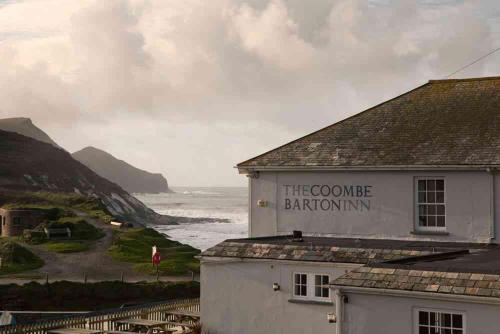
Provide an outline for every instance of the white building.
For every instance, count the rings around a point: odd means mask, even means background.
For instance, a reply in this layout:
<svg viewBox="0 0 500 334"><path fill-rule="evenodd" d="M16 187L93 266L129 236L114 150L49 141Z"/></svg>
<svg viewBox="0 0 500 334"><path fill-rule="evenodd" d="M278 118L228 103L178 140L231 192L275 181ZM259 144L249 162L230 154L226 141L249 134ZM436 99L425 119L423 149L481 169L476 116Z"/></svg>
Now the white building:
<svg viewBox="0 0 500 334"><path fill-rule="evenodd" d="M500 164L500 77L490 78L432 81L407 93L238 165L239 172L249 176L250 200L249 239L228 240L202 253L201 284L201 309L203 326L212 334L247 333L427 333L473 334L498 332L496 315L500 310L500 248L496 245L500 230L500 180L496 172Z"/></svg>

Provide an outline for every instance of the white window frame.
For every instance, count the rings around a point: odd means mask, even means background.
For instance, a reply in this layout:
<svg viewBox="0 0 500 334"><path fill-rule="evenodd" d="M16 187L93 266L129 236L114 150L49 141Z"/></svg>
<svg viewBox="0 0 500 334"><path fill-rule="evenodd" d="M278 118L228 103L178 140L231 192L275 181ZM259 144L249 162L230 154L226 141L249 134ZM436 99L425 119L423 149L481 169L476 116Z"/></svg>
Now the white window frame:
<svg viewBox="0 0 500 334"><path fill-rule="evenodd" d="M307 272L292 272L292 298L301 300L322 301L331 301L331 293L332 292L328 291L328 297L317 297L315 294L316 282L315 284L316 276L328 276L328 282L332 281L331 280L331 276L327 273ZM295 294L296 281L295 280L295 275L306 275L307 279L306 286L306 296L298 295ZM324 288L325 286L329 288L329 284L325 285L321 284L320 287Z"/></svg>
<svg viewBox="0 0 500 334"><path fill-rule="evenodd" d="M456 315L462 315L462 328L459 329L462 330L462 334L466 334L467 330L466 313L462 311L458 311L446 309L424 308L414 308L414 321L413 319L414 326L414 334L419 334L420 325L419 320L419 313L422 312L437 313L440 320L440 314L450 314L451 316ZM452 334L453 334L453 319L452 321L452 327L450 327ZM438 329L443 329L440 325L439 325ZM444 329L448 329L448 327L444 328Z"/></svg>
<svg viewBox="0 0 500 334"><path fill-rule="evenodd" d="M447 187L446 182L446 178L441 176L424 176L420 177L416 177L414 184L414 210L415 214L414 219L415 220L414 225L416 231L441 232L445 232L447 229L447 204L446 191ZM421 203L419 200L419 194L418 183L423 180L442 180L444 186L443 193L443 203L430 203L426 201ZM439 215L444 217L444 226L421 226L420 224L419 205L444 205L444 215Z"/></svg>

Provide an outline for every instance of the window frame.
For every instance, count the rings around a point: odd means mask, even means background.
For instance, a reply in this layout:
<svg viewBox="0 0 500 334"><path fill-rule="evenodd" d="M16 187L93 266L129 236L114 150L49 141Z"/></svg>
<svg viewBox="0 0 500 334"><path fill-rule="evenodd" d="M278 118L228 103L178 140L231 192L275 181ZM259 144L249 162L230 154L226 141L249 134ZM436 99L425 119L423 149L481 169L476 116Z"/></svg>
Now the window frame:
<svg viewBox="0 0 500 334"><path fill-rule="evenodd" d="M293 298L298 299L308 299L309 295L309 290L308 285L309 287L309 277L308 273L300 272L294 272L292 278L292 290ZM303 286L302 282L297 283L296 280L296 275L301 275L299 276L305 275L306 277L306 284L305 282L306 290L306 295L298 294L297 295L295 289L297 285Z"/></svg>
<svg viewBox="0 0 500 334"><path fill-rule="evenodd" d="M298 271L292 273L292 299L299 300L320 301L324 302L325 301L331 301L331 293L329 289L329 283L331 280L331 276L329 273L307 272L302 272ZM321 284L320 287L323 288L328 287L328 297L318 297L315 292L316 286L316 276L327 277L328 277L328 284ZM295 279L296 275L306 275L306 296L295 294L296 283Z"/></svg>
<svg viewBox="0 0 500 334"><path fill-rule="evenodd" d="M446 178L442 176L418 176L420 177L415 177L414 182L414 227L415 231L428 232L447 232L447 200L446 191L447 187L446 182ZM419 189L418 187L419 181L432 181L430 180L439 181L443 181L443 203L439 203L435 202L431 203L426 201L421 203L419 200ZM420 209L420 205L444 205L444 215L439 215L435 214L434 216L444 216L444 226L420 226L420 216L419 211ZM427 218L430 215L426 214ZM426 194L428 191L426 188Z"/></svg>
<svg viewBox="0 0 500 334"><path fill-rule="evenodd" d="M414 309L414 317L413 322L414 334L419 334L420 325L419 320L420 322L420 312L434 313L438 314L438 320L442 314L459 315L462 317L462 327L460 330L463 332L460 334L467 334L467 323L466 314L464 311L460 311L445 309L427 308L423 307L419 307ZM453 324L450 329L451 333L453 333ZM437 329L443 329L441 326ZM444 328L445 330L449 328Z"/></svg>

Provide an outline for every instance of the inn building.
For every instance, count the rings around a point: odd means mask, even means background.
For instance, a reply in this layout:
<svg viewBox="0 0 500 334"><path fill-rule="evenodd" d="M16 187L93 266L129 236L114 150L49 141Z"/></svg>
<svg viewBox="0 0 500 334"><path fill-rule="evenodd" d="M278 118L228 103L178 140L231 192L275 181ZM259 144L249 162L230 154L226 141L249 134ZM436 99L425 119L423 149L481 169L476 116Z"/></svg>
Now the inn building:
<svg viewBox="0 0 500 334"><path fill-rule="evenodd" d="M294 333L380 334L385 333L442 334L498 334L500 307L500 189L500 77L431 81L409 92L237 165L238 171L249 179L249 238L225 241L201 253L201 311L203 327L211 333L221 334Z"/></svg>

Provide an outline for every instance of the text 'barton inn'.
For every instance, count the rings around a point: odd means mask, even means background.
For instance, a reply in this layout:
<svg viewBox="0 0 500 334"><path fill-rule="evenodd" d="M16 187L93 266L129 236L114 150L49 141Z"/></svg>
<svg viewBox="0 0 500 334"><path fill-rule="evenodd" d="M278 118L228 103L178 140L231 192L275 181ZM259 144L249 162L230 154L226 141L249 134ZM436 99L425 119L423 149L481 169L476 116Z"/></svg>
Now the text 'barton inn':
<svg viewBox="0 0 500 334"><path fill-rule="evenodd" d="M496 333L500 306L500 248L497 244L500 237L500 180L497 175L500 164L500 77L431 81L405 94L240 164L238 170L249 177L249 238L225 241L201 253L201 312L203 325L208 331L219 334L241 333L306 333L373 334L377 333L460 334Z"/></svg>

